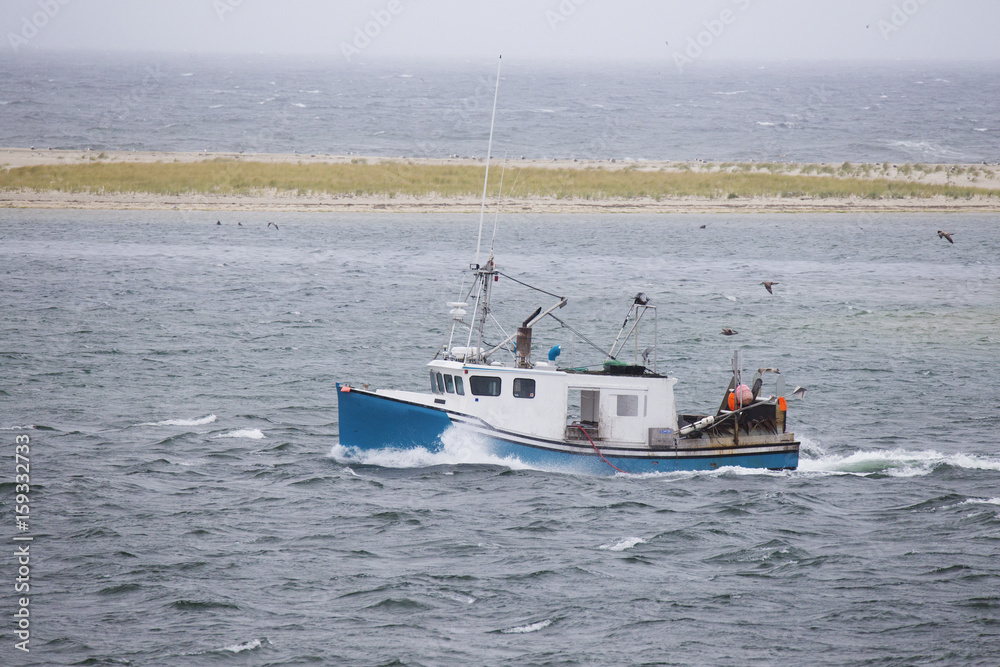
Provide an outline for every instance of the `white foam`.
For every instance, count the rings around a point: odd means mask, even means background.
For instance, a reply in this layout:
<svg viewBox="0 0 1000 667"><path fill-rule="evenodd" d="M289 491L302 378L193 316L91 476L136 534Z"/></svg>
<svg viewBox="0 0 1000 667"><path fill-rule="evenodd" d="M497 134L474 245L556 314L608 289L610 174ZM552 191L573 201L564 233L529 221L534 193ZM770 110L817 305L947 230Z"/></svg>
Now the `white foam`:
<svg viewBox="0 0 1000 667"><path fill-rule="evenodd" d="M223 107L223 105L221 104L217 104L215 105L211 105L207 108L212 109L218 109Z"/></svg>
<svg viewBox="0 0 1000 667"><path fill-rule="evenodd" d="M821 472L865 475L875 473L882 473L896 477L906 477L921 476L929 474L940 465L949 465L963 469L1000 471L1000 458L965 453L945 454L932 450L924 451L911 451L900 448L889 450L863 450L844 455L823 455L816 458L802 457L799 462L799 470L810 472Z"/></svg>
<svg viewBox="0 0 1000 667"><path fill-rule="evenodd" d="M453 426L448 428L440 437L444 448L433 452L424 447L406 448L408 449L390 448L374 450L362 450L337 444L332 447L330 455L337 460L393 468L416 468L440 465L475 464L498 465L516 469L525 469L529 467L515 457L500 457L493 454L488 443L474 433Z"/></svg>
<svg viewBox="0 0 1000 667"><path fill-rule="evenodd" d="M552 624L552 619L546 619L532 624L509 628L501 631L504 634L515 634L530 633L538 631Z"/></svg>
<svg viewBox="0 0 1000 667"><path fill-rule="evenodd" d="M296 107L299 108L307 108L307 105L300 103L292 103L291 105Z"/></svg>
<svg viewBox="0 0 1000 667"><path fill-rule="evenodd" d="M193 419L173 419L156 422L150 422L138 424L140 426L199 426L215 422L217 418L213 413L204 417Z"/></svg>
<svg viewBox="0 0 1000 667"><path fill-rule="evenodd" d="M266 437L260 429L252 428L245 429L241 429L213 436L213 439L224 438L242 438L259 440Z"/></svg>
<svg viewBox="0 0 1000 667"><path fill-rule="evenodd" d="M241 644L237 644L225 647L221 650L234 653L238 653L259 648L264 644L260 639L255 639Z"/></svg>
<svg viewBox="0 0 1000 667"><path fill-rule="evenodd" d="M0 431L7 431L28 430L34 430L36 427L33 425L23 425L25 426L20 426L0 427Z"/></svg>
<svg viewBox="0 0 1000 667"><path fill-rule="evenodd" d="M758 121L756 124L760 126L767 127L771 127L775 126L775 123L771 122L764 122Z"/></svg>
<svg viewBox="0 0 1000 667"><path fill-rule="evenodd" d="M719 95L726 95L726 96L743 94L747 92L749 92L745 90L736 90L738 91L724 92L715 92L712 94Z"/></svg>
<svg viewBox="0 0 1000 667"><path fill-rule="evenodd" d="M961 154L953 150L945 148L937 144L931 142L923 141L904 140L890 142L889 147L898 148L914 153L918 153L924 155L930 155L936 157L944 157L959 158Z"/></svg>
<svg viewBox="0 0 1000 667"><path fill-rule="evenodd" d="M194 76L194 73L190 73L183 73L179 75L182 77L189 77Z"/></svg>
<svg viewBox="0 0 1000 667"><path fill-rule="evenodd" d="M598 547L599 549L604 550L619 552L629 549L639 544L648 543L643 538L637 537L624 537L613 543L605 544Z"/></svg>
<svg viewBox="0 0 1000 667"><path fill-rule="evenodd" d="M985 499L975 498L971 498L964 501L960 504L985 504L1000 505L1000 497L995 498Z"/></svg>

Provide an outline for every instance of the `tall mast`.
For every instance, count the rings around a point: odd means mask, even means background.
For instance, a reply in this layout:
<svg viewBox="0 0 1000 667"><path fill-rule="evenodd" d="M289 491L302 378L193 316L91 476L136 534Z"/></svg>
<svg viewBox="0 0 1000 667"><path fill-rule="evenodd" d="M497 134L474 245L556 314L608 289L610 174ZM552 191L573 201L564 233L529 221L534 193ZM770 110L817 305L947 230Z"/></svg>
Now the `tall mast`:
<svg viewBox="0 0 1000 667"><path fill-rule="evenodd" d="M476 328L476 317L480 319L479 323L478 350L475 361L482 361L483 330L489 311L490 278L494 272L492 253L486 269L480 266L480 256L482 236L485 214L485 207L494 130L496 109L500 82L500 68L502 55L498 59L498 67L486 162L486 169L481 206L480 219L474 268L476 272L476 280L479 284L479 289L470 327L467 348L471 347L473 335ZM468 362L468 353L465 358Z"/></svg>
<svg viewBox="0 0 1000 667"><path fill-rule="evenodd" d="M500 65L503 57L498 58L498 68L490 131L488 145L488 151L486 161L486 174L484 180L484 185L481 206L481 211L475 263L479 264L481 242L484 220L488 178L490 164L492 143L500 79Z"/></svg>

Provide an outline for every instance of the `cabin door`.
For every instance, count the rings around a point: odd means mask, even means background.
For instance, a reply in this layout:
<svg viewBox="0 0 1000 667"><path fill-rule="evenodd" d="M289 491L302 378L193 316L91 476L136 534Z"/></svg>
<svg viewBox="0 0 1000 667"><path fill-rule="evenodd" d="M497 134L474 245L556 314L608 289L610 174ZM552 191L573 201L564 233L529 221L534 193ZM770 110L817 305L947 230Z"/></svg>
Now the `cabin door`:
<svg viewBox="0 0 1000 667"><path fill-rule="evenodd" d="M606 390L601 393L600 420L602 437L608 440L636 443L642 443L647 441L646 415L648 411L648 403L646 391L629 389L627 390Z"/></svg>

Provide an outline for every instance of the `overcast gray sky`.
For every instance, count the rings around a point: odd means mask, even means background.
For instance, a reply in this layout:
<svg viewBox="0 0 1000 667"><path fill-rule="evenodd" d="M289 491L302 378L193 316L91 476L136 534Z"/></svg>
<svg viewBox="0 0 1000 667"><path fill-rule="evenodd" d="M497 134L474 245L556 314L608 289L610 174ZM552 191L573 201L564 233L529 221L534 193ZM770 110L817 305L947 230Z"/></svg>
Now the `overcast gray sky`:
<svg viewBox="0 0 1000 667"><path fill-rule="evenodd" d="M1000 0L356 0L5 0L0 7L0 26L7 55L41 49L83 49L288 54L335 54L343 61L356 62L389 57L466 58L496 57L555 59L727 60L732 59L924 59L939 60L1000 59Z"/></svg>

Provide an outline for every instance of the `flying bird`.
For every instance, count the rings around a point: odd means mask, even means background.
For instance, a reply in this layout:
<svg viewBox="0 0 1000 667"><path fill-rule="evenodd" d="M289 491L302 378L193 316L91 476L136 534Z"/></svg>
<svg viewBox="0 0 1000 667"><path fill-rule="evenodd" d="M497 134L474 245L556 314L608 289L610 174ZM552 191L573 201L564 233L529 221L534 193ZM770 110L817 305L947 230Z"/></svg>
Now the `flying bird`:
<svg viewBox="0 0 1000 667"><path fill-rule="evenodd" d="M738 333L738 332L730 328L724 328L721 332L722 335L730 336L739 334Z"/></svg>
<svg viewBox="0 0 1000 667"><path fill-rule="evenodd" d="M791 394L791 398L803 399L806 392L806 388L799 386L798 385Z"/></svg>
<svg viewBox="0 0 1000 667"><path fill-rule="evenodd" d="M769 293L773 294L772 287L772 285L776 285L780 283L772 281L771 281L762 281L761 283L766 289Z"/></svg>
<svg viewBox="0 0 1000 667"><path fill-rule="evenodd" d="M267 227L269 228L270 227L273 225L277 232L278 229L278 225L276 223L270 222L269 222Z"/></svg>
<svg viewBox="0 0 1000 667"><path fill-rule="evenodd" d="M939 230L937 232L938 237L946 239L953 244L954 242L952 238L952 233Z"/></svg>

